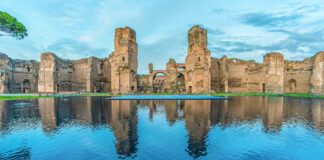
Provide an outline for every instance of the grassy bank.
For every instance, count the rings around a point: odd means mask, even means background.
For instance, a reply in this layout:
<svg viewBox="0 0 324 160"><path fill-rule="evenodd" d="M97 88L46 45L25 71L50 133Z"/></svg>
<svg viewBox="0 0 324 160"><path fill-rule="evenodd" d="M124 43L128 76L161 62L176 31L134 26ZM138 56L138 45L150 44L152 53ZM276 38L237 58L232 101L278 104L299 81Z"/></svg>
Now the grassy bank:
<svg viewBox="0 0 324 160"><path fill-rule="evenodd" d="M30 99L43 98L50 97L48 96L33 96L25 95L27 96L22 95L16 96L13 95L9 96L5 96L1 95L0 97L0 101L3 100L17 100Z"/></svg>
<svg viewBox="0 0 324 160"><path fill-rule="evenodd" d="M85 93L83 94L60 94L38 95L37 94L33 95L26 95L20 94L14 95L16 94L6 95L0 95L0 101L3 100L16 100L33 99L41 98L58 97L75 96L113 96L113 94L111 93Z"/></svg>
<svg viewBox="0 0 324 160"><path fill-rule="evenodd" d="M270 93L212 93L209 95L222 96L264 96L281 97L289 97L306 98L324 98L324 95L317 95L306 93L286 93L282 94Z"/></svg>
<svg viewBox="0 0 324 160"><path fill-rule="evenodd" d="M0 95L0 101L3 100L14 100L33 99L41 98L56 97L76 96L116 96L111 93L85 93L83 94L63 94L43 95L36 95L38 94L32 95L26 95L20 94L14 95L16 94L8 95ZM267 93L208 93L208 95L219 96L228 96L232 97L235 96L261 96L282 97L288 97L307 98L323 98L324 100L324 95L315 95L307 93L287 93L283 94ZM175 95L175 93L150 93L150 95ZM144 95L144 93L135 93L137 94Z"/></svg>

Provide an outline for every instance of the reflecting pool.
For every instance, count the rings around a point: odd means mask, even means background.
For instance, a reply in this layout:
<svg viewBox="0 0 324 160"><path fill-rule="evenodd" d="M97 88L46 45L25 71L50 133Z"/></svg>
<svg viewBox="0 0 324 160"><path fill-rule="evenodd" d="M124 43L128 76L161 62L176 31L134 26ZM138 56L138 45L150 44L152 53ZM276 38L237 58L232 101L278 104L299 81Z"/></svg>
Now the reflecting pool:
<svg viewBox="0 0 324 160"><path fill-rule="evenodd" d="M324 159L324 99L309 99L274 97L235 97L230 100L111 100L107 97L69 97L67 98L49 98L30 100L6 101L0 101L0 159L146 159L273 159Z"/></svg>

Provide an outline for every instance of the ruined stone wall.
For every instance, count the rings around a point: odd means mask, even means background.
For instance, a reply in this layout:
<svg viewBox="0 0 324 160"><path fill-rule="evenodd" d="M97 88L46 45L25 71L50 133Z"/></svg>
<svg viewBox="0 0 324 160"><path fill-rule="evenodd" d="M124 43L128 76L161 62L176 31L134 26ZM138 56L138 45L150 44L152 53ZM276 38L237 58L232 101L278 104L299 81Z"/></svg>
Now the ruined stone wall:
<svg viewBox="0 0 324 160"><path fill-rule="evenodd" d="M12 59L5 54L1 53L0 56L0 93L26 93L37 92L37 85L38 77L39 63L36 61L32 60L28 60Z"/></svg>
<svg viewBox="0 0 324 160"><path fill-rule="evenodd" d="M283 55L277 52L269 53L265 55L262 63L231 58L225 56L220 59L214 58L210 56L210 52L207 47L207 30L197 26L193 26L188 32L188 50L185 63L177 63L171 58L166 65L165 70L153 70L153 64L149 65L150 76L137 76L138 59L138 47L136 41L136 34L134 30L128 27L120 28L116 28L115 33L114 52L107 58L101 59L94 57L86 58L78 60L68 60L62 59L51 53L42 53L40 62L29 60L12 59L5 54L0 53L0 93L33 92L49 93L62 92L102 92L125 93L140 91L143 92L173 92L204 93L212 91L219 92L253 92L276 93L306 93L323 94L324 68L324 52L319 52L315 55L302 61L284 61ZM157 76L158 73L163 73L165 76Z"/></svg>
<svg viewBox="0 0 324 160"><path fill-rule="evenodd" d="M248 76L248 72L247 70L249 66L251 63L237 59L228 59L226 62L226 66L228 73L228 90L231 92L243 92L247 91Z"/></svg>
<svg viewBox="0 0 324 160"><path fill-rule="evenodd" d="M173 59L169 59L169 60L166 64L166 69L164 70L154 70L153 68L153 64L149 64L149 69L150 73L147 78L148 78L148 88L147 86L149 92L158 92L181 93L185 92L185 82L186 84L185 77L185 64L181 63L175 63L177 62Z"/></svg>
<svg viewBox="0 0 324 160"><path fill-rule="evenodd" d="M57 57L52 53L43 53L42 55L41 53L41 58L39 74L38 88L38 92L47 93L53 93L57 90L55 90L56 77L55 73L56 69L56 62L55 62Z"/></svg>
<svg viewBox="0 0 324 160"><path fill-rule="evenodd" d="M151 88L149 80L150 76L148 75L139 75L137 78L137 91L140 92L141 92L145 93L150 91L151 89Z"/></svg>
<svg viewBox="0 0 324 160"><path fill-rule="evenodd" d="M310 93L321 94L319 93L324 93L324 52L319 52L311 59L313 59L313 63L310 80Z"/></svg>
<svg viewBox="0 0 324 160"><path fill-rule="evenodd" d="M71 61L61 59L54 54L55 53L48 53L50 52L41 54L41 58L39 74L38 88L38 92L45 93L53 93L63 91L72 91L72 73L73 69Z"/></svg>
<svg viewBox="0 0 324 160"><path fill-rule="evenodd" d="M212 58L211 73L211 85L212 91L221 92L253 92L276 93L306 93L323 94L323 83L324 67L323 58L324 52L319 52L314 56L301 61L284 61L283 54L274 52L276 53L269 53L265 55L263 63L257 63L253 61L248 61L237 59L229 59L225 56L220 59Z"/></svg>
<svg viewBox="0 0 324 160"><path fill-rule="evenodd" d="M88 58L79 60L73 62L73 70L74 68L73 77L73 82L75 82L75 88L79 90L81 92L93 92L92 75L93 74L92 71L94 66L93 65L93 64L95 60L91 57L92 58Z"/></svg>
<svg viewBox="0 0 324 160"><path fill-rule="evenodd" d="M186 58L186 78L185 82L187 87L187 92L192 93L213 91L220 92L253 92L276 93L283 93L294 92L323 94L324 66L323 58L324 52L319 52L313 57L306 59L303 61L284 61L284 58L282 54L277 52L265 54L263 63L257 63L253 61L247 61L234 58L229 59L225 56L220 59L210 57L210 53L207 48L207 32L198 26L194 26L189 30L188 37L189 46L188 50L188 54Z"/></svg>
<svg viewBox="0 0 324 160"><path fill-rule="evenodd" d="M313 59L309 58L302 61L286 61L285 64L285 77L284 84L285 86L284 91L287 93L307 93L309 90L310 79L312 66L312 60Z"/></svg>
<svg viewBox="0 0 324 160"><path fill-rule="evenodd" d="M275 93L283 93L284 83L284 58L282 54L278 53L269 53L264 56L264 60L263 64L265 68L265 76L266 92Z"/></svg>
<svg viewBox="0 0 324 160"><path fill-rule="evenodd" d="M166 65L166 69L167 77L165 77L165 87L164 87L166 91L173 91L177 90L177 85L176 87L177 79L177 68L176 61L173 59L169 59L168 63Z"/></svg>
<svg viewBox="0 0 324 160"><path fill-rule="evenodd" d="M91 83L92 89L91 87L90 92L99 92L110 91L109 83L110 73L110 66L107 62L107 59L100 59L92 57L91 60L91 69L90 73Z"/></svg>
<svg viewBox="0 0 324 160"><path fill-rule="evenodd" d="M237 59L235 58L229 59L225 56L220 59L212 58L211 72L212 86L212 90L218 92L258 92L283 93L284 67L283 56L279 53L269 53L264 58L264 63L257 63L254 61L249 61Z"/></svg>
<svg viewBox="0 0 324 160"><path fill-rule="evenodd" d="M73 62L69 60L64 60L57 57L56 58L56 71L55 69L54 74L56 77L56 83L54 84L55 92L69 92L74 91L73 75Z"/></svg>
<svg viewBox="0 0 324 160"><path fill-rule="evenodd" d="M93 57L77 60L73 60L75 61L61 59L52 53L43 53L41 57L41 62L39 76L40 74L39 85L39 92L47 93L62 92L109 92L110 86L110 67L109 63L107 59L100 59Z"/></svg>
<svg viewBox="0 0 324 160"><path fill-rule="evenodd" d="M212 84L212 91L221 92L262 92L263 74L262 65L257 63L253 61L248 61L237 59L229 59L225 56L220 59L212 58L211 74Z"/></svg>
<svg viewBox="0 0 324 160"><path fill-rule="evenodd" d="M220 92L220 82L221 78L219 73L221 73L220 70L220 60L219 60L216 58L211 57L211 89L212 91L216 91Z"/></svg>
<svg viewBox="0 0 324 160"><path fill-rule="evenodd" d="M318 52L316 55L310 58L306 58L305 60L301 61L286 61L285 64L285 77L284 81L285 89L284 89L286 93L310 93L319 94L324 92L323 89L324 61L323 63L324 56L324 52Z"/></svg>
<svg viewBox="0 0 324 160"><path fill-rule="evenodd" d="M99 59L95 57L86 58L78 60L62 60L52 53L44 53L41 57L41 69L39 73L41 77L39 80L39 92L53 93L56 92L104 92L125 93L137 90L137 52L136 35L135 31L128 27L116 29L115 36L115 52L107 58L103 59Z"/></svg>
<svg viewBox="0 0 324 160"><path fill-rule="evenodd" d="M125 93L132 92L136 91L137 87L137 73L138 63L137 58L138 52L136 40L136 34L134 30L128 27L123 28L117 28L115 31L115 50L110 57L111 69L111 89L113 93Z"/></svg>
<svg viewBox="0 0 324 160"><path fill-rule="evenodd" d="M8 71L11 70L12 66L11 68L10 58L5 54L1 53L0 56L0 71L1 69L0 74L0 93L4 93L9 92L9 83L11 75L11 72Z"/></svg>
<svg viewBox="0 0 324 160"><path fill-rule="evenodd" d="M111 92L111 65L109 61L109 58L104 58L106 59L103 59L101 64L98 66L101 70L102 71L97 74L102 74L102 81L104 84L104 92Z"/></svg>
<svg viewBox="0 0 324 160"><path fill-rule="evenodd" d="M249 62L251 63L248 66L247 70L246 87L246 92L266 92L266 87L264 78L265 73L263 69L263 65L258 63L253 62Z"/></svg>
<svg viewBox="0 0 324 160"><path fill-rule="evenodd" d="M207 30L203 29L198 26L194 26L189 30L188 35L188 42L189 46L188 48L188 52L185 63L186 72L185 76L186 82L186 91L190 93L192 93L209 92L211 87L211 76L210 71L211 63L210 52L207 47Z"/></svg>

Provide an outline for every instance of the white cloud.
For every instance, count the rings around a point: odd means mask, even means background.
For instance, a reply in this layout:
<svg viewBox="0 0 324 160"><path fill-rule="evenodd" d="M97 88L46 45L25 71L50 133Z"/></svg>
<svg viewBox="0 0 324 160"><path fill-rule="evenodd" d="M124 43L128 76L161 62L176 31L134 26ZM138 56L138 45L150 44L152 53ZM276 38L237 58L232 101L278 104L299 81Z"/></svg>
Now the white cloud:
<svg viewBox="0 0 324 160"><path fill-rule="evenodd" d="M139 49L139 71L147 74L147 65L151 62L155 64L155 68L165 68L165 64L169 58L175 58L177 62L184 62L187 50L187 30L194 24L201 24L209 29L209 46L213 56L219 57L225 54L238 58L262 60L262 55L270 51L280 51L289 59L301 59L314 54L318 51L323 49L322 43L324 39L324 33L319 31L323 30L324 5L323 1L317 0L310 1L298 0L267 0L263 1L251 0L216 1L212 0L199 1L189 0L160 0L152 1L136 0L132 1L126 0L104 0L100 1L90 0L53 0L49 1L37 0L31 0L26 3L22 3L18 0L1 2L0 10L6 11L14 15L27 26L29 35L26 39L19 41L9 37L5 38L0 37L0 52L4 52L15 58L33 58L38 59L41 52L47 51L60 52L57 54L67 54L74 59L86 56L107 56L113 50L114 42L114 31L116 27L130 26L136 30ZM281 22L281 25L268 27L267 20L260 26L242 23L245 14L253 14L257 16L257 12L261 17L267 15L268 23L277 24L273 21ZM288 23L290 17L295 23ZM288 22L283 22L281 18Z"/></svg>

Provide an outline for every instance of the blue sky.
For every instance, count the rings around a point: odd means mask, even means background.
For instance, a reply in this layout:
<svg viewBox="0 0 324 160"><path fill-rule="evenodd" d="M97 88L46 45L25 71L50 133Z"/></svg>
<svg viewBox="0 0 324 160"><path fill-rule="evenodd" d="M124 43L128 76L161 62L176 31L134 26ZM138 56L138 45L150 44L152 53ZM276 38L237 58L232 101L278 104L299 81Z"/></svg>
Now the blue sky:
<svg viewBox="0 0 324 160"><path fill-rule="evenodd" d="M245 59L254 59L261 63L264 53L275 51L282 52L287 60L300 60L313 55L319 51L324 50L324 0L318 0L204 0L200 1L194 0L99 0L30 0L26 1L20 0L0 0L0 10L5 11L13 15L27 27L29 33L28 37L20 41L10 37L0 37L0 52L6 53L13 58L32 59L39 59L40 53L48 51L53 52L62 58L77 59L92 56L105 57L113 52L114 28L128 26L136 30L139 53L139 73L148 73L147 65L152 61L155 69L163 69L169 58L173 58L178 62L184 62L187 51L187 32L191 26L198 24L208 30L208 45L213 57L219 58L225 55Z"/></svg>

